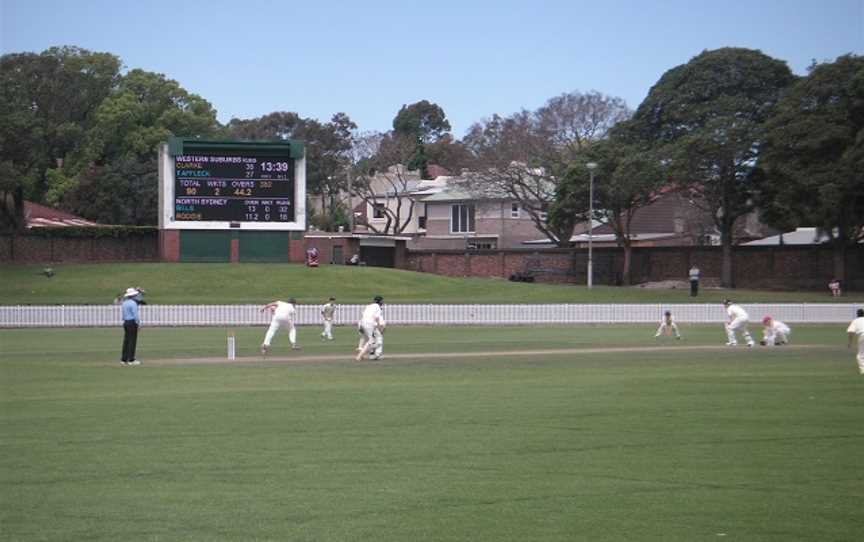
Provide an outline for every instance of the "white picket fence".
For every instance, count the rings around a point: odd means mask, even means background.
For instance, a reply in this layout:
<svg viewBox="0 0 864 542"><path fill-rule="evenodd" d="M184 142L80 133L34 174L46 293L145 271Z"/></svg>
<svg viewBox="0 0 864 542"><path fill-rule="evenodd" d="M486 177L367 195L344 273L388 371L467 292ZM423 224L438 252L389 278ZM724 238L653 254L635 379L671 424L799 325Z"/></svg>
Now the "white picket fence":
<svg viewBox="0 0 864 542"><path fill-rule="evenodd" d="M385 319L393 325L506 325L648 323L659 322L664 311L671 310L678 323L718 323L725 320L725 311L720 304L558 304L532 305L441 305L423 304L401 305L394 304L384 306ZM99 305L95 306L0 306L0 328L103 327L118 326L122 319L119 305ZM256 326L269 324L270 313L261 313L259 305L143 305L141 309L142 324L148 326ZM857 306L852 304L742 304L754 323L767 314L787 323L844 323L853 320ZM363 305L340 305L335 314L336 325L354 325L361 313ZM298 307L298 325L320 324L320 306L302 305Z"/></svg>

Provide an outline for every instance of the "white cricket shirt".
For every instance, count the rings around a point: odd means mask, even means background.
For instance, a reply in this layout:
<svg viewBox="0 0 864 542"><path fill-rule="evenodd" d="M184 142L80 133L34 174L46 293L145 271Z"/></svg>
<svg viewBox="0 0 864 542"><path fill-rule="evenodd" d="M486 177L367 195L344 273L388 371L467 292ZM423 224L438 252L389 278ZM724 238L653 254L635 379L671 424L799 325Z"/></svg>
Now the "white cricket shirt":
<svg viewBox="0 0 864 542"><path fill-rule="evenodd" d="M281 320L293 320L295 316L296 312L294 305L282 301L278 301L277 306L274 312L274 318Z"/></svg>
<svg viewBox="0 0 864 542"><path fill-rule="evenodd" d="M748 314L742 307L732 304L727 307L727 313L731 320L739 319L750 319Z"/></svg>
<svg viewBox="0 0 864 542"><path fill-rule="evenodd" d="M864 317L858 317L851 322L847 330L847 333L855 333L858 337L860 341L864 336Z"/></svg>
<svg viewBox="0 0 864 542"><path fill-rule="evenodd" d="M377 325L382 318L382 313L380 305L373 303L368 305L364 308L361 320L362 325Z"/></svg>

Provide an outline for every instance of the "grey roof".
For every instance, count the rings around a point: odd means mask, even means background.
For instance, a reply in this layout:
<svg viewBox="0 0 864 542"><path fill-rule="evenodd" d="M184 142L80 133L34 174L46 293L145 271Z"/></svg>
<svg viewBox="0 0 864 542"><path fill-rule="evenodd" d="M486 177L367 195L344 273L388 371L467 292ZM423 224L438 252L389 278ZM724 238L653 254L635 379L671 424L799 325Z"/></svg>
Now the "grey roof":
<svg viewBox="0 0 864 542"><path fill-rule="evenodd" d="M422 198L422 201L427 202L437 202L456 201L473 200L478 199L477 195L461 187L448 186L440 191Z"/></svg>
<svg viewBox="0 0 864 542"><path fill-rule="evenodd" d="M765 246L794 245L813 245L825 243L831 240L825 233L817 233L817 228L813 227L806 227L804 228L798 228L794 231L764 238L741 244L744 246Z"/></svg>
<svg viewBox="0 0 864 542"><path fill-rule="evenodd" d="M645 233L643 234L632 234L631 239L635 241L657 240L658 239L672 238L678 235L674 233ZM615 234L606 233L600 234L595 233L591 237L592 242L611 242L616 240ZM587 243L589 239L588 233L574 235L570 238L570 242L575 243ZM552 242L547 238L534 240L524 241L523 244L551 244Z"/></svg>

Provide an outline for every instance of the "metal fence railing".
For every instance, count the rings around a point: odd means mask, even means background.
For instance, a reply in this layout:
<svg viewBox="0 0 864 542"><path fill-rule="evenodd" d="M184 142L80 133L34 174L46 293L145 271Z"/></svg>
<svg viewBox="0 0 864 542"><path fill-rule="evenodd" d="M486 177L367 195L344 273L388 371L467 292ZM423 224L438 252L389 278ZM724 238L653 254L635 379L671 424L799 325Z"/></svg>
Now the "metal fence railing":
<svg viewBox="0 0 864 542"><path fill-rule="evenodd" d="M439 305L425 304L384 306L384 316L393 325L482 325L648 323L659 322L665 310L671 310L679 323L718 323L725 320L725 310L718 304L565 304L523 305ZM141 307L142 324L148 326L249 326L266 325L270 320L270 313L261 313L259 305L146 305ZM120 325L121 314L119 305L99 305L95 306L0 306L0 328L101 327ZM853 319L857 304L742 304L754 323L766 315L790 323L844 323ZM335 325L355 324L362 311L363 305L340 305L335 314ZM320 324L320 306L300 305L296 321L300 325Z"/></svg>

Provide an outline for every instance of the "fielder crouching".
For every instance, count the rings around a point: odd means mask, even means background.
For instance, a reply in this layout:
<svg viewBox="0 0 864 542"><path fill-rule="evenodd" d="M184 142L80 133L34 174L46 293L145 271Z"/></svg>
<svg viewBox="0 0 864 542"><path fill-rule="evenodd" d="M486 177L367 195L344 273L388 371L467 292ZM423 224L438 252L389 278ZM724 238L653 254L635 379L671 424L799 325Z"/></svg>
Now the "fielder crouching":
<svg viewBox="0 0 864 542"><path fill-rule="evenodd" d="M788 344L791 331L788 325L778 320L774 319L770 316L765 316L763 319L764 330L763 328L763 338L761 342L762 346L776 346Z"/></svg>
<svg viewBox="0 0 864 542"><path fill-rule="evenodd" d="M382 314L383 298L380 296L376 296L371 304L367 305L364 309L361 319L358 324L358 330L361 334L356 361L360 361L367 355L371 354L370 359L379 360L383 353L383 334L386 324Z"/></svg>

